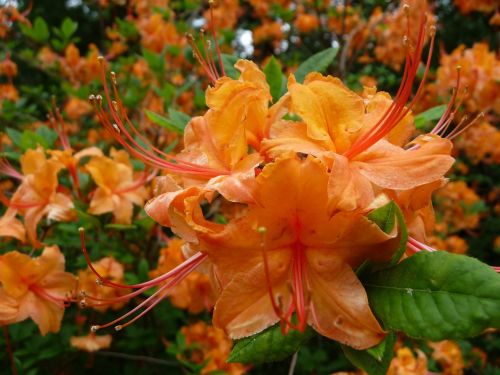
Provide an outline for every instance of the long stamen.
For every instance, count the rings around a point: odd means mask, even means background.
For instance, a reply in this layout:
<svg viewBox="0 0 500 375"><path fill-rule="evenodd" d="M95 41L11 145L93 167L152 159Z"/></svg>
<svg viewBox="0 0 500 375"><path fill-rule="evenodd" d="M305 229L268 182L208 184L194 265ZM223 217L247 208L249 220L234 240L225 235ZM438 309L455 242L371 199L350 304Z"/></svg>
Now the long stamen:
<svg viewBox="0 0 500 375"><path fill-rule="evenodd" d="M100 58L101 64L101 79L103 83L104 91L110 113L114 122L111 123L102 106L102 97L99 95L92 95L88 98L94 106L95 111L100 121L119 143L135 156L147 163L157 168L165 169L173 173L177 173L186 175L201 176L209 178L224 174L228 174L228 171L215 170L215 169L177 160L175 158L169 157L171 161L160 158L153 152L144 148L140 143L135 140L125 127L118 111L122 112L128 124L136 135L138 132L130 121L117 96L118 101L112 100L110 94L106 81L104 64L103 63L103 58ZM115 94L117 94L116 85L116 79L114 73L112 73L112 82ZM141 135L140 139L145 139Z"/></svg>
<svg viewBox="0 0 500 375"><path fill-rule="evenodd" d="M421 20L417 41L413 54L408 53L405 66L405 70L402 81L395 99L376 124L366 133L361 136L343 155L351 159L374 144L389 133L410 111L420 96L424 86L430 67L435 38L435 27L431 25L430 32L431 39L428 56L422 80L414 97L409 104L405 106L411 94L413 83L415 79L424 45L425 37L425 26L428 18L424 15Z"/></svg>
<svg viewBox="0 0 500 375"><path fill-rule="evenodd" d="M2 157L1 159L0 157L0 173L16 179L21 180L25 177L20 173L11 165L7 159Z"/></svg>
<svg viewBox="0 0 500 375"><path fill-rule="evenodd" d="M137 289L154 286L159 284L172 277L174 277L183 271L186 267L190 267L192 265L200 265L207 257L207 255L199 252L189 258L181 264L168 272L158 277L142 283L129 285L112 282L111 280L105 278L101 275L99 273L92 264L86 247L85 236L85 232L84 228L79 228L81 245L84 256L87 264L91 270L97 277L100 283L112 287L126 289Z"/></svg>
<svg viewBox="0 0 500 375"><path fill-rule="evenodd" d="M214 2L213 0L209 0L210 12L211 21L210 24L210 30L212 34L218 59L219 66L223 77L226 75L224 67L222 60L221 53L215 29L215 24L213 12Z"/></svg>
<svg viewBox="0 0 500 375"><path fill-rule="evenodd" d="M181 281L192 271L199 265L197 264L193 264L184 269L182 273L181 273L164 285L162 286L152 295L133 309L120 317L110 322L103 325L92 326L91 330L94 332L100 329L106 328L115 325L115 326L115 330L119 331L139 319L143 316L158 304L163 298L166 292L171 288L177 285ZM116 325L118 323L123 320L132 315L147 305L150 305L145 309L142 312L126 323L121 325Z"/></svg>

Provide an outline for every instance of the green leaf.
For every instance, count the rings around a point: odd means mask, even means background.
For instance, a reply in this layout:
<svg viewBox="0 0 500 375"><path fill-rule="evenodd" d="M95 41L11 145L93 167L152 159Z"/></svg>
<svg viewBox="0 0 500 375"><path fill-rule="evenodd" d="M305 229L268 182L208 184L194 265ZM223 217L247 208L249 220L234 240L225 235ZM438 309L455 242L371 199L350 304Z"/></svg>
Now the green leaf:
<svg viewBox="0 0 500 375"><path fill-rule="evenodd" d="M19 131L15 129L7 127L5 130L7 135L16 147L21 147L21 143L22 133Z"/></svg>
<svg viewBox="0 0 500 375"><path fill-rule="evenodd" d="M33 39L39 42L45 42L49 37L49 29L47 24L43 18L39 17L37 17L34 22L32 30L33 32L31 36L32 38Z"/></svg>
<svg viewBox="0 0 500 375"><path fill-rule="evenodd" d="M79 219L81 224L79 224L85 228L85 229L98 228L101 226L100 222L96 217L76 208L75 210L77 215Z"/></svg>
<svg viewBox="0 0 500 375"><path fill-rule="evenodd" d="M19 25L22 33L27 36L34 41L42 43L48 40L50 34L48 26L42 17L37 17L33 23L33 27L30 27L20 23Z"/></svg>
<svg viewBox="0 0 500 375"><path fill-rule="evenodd" d="M401 331L411 337L435 341L471 337L479 334L487 328L500 328L500 275L487 265L473 258L445 252L426 252L422 251L404 260L397 265L370 275L364 282L372 309L386 329Z"/></svg>
<svg viewBox="0 0 500 375"><path fill-rule="evenodd" d="M22 133L20 145L24 152L25 151L29 149L36 149L38 145L42 146L44 149L48 148L48 143L46 139L42 136L34 132L29 130L26 130Z"/></svg>
<svg viewBox="0 0 500 375"><path fill-rule="evenodd" d="M233 55L223 54L222 53L221 57L225 72L227 76L232 78L237 80L240 74L240 73L234 66L239 59L239 57Z"/></svg>
<svg viewBox="0 0 500 375"><path fill-rule="evenodd" d="M447 106L445 105L440 105L429 109L421 113L414 117L414 123L416 128L420 130L425 130L426 126L429 122L437 120L441 118L445 111Z"/></svg>
<svg viewBox="0 0 500 375"><path fill-rule="evenodd" d="M74 21L67 17L66 17L63 21L61 25L61 30L66 40L69 40L71 37L76 31L78 27L78 23Z"/></svg>
<svg viewBox="0 0 500 375"><path fill-rule="evenodd" d="M151 70L157 74L163 74L165 63L163 54L158 54L154 52L144 49L143 52L143 56Z"/></svg>
<svg viewBox="0 0 500 375"><path fill-rule="evenodd" d="M283 336L279 323L253 336L242 339L235 344L227 361L231 362L250 363L254 364L279 361L284 359L295 353L300 347L304 343L313 336L313 330L308 327L304 333L292 329L286 336Z"/></svg>
<svg viewBox="0 0 500 375"><path fill-rule="evenodd" d="M151 111L147 110L145 110L146 115L149 120L158 125L172 131L182 134L184 129L183 127L179 127L175 124L169 119L161 115Z"/></svg>
<svg viewBox="0 0 500 375"><path fill-rule="evenodd" d="M324 72L333 61L338 53L338 47L332 47L327 49L313 55L306 60L299 66L295 72L295 77L298 83L302 83L308 73L315 71L316 72Z"/></svg>
<svg viewBox="0 0 500 375"><path fill-rule="evenodd" d="M400 240L399 245L392 257L389 265L396 265L405 251L408 238L408 234L403 214L397 204L393 200L387 204L369 213L367 218L376 223L385 233L389 233L393 231L395 223L397 222Z"/></svg>
<svg viewBox="0 0 500 375"><path fill-rule="evenodd" d="M135 225L121 224L110 223L112 224L106 224L104 228L107 229L112 229L120 231L124 231L137 229L137 226Z"/></svg>
<svg viewBox="0 0 500 375"><path fill-rule="evenodd" d="M190 116L180 111L175 110L171 108L170 108L168 113L171 123L183 133L185 128L189 122L191 118Z"/></svg>
<svg viewBox="0 0 500 375"><path fill-rule="evenodd" d="M356 350L348 346L341 345L343 352L352 364L368 373L370 375L385 375L389 367L391 361L394 355L394 346L396 339L394 332L389 332L384 340L378 345L372 348L365 350Z"/></svg>
<svg viewBox="0 0 500 375"><path fill-rule="evenodd" d="M44 125L41 125L36 131L37 134L44 139L45 139L48 148L52 148L53 147L55 142L58 138L58 136L56 132L52 129L51 129Z"/></svg>
<svg viewBox="0 0 500 375"><path fill-rule="evenodd" d="M283 77L280 63L273 55L269 61L264 68L264 72L268 83L270 88L270 92L274 102L278 101L280 97L282 84L282 77Z"/></svg>

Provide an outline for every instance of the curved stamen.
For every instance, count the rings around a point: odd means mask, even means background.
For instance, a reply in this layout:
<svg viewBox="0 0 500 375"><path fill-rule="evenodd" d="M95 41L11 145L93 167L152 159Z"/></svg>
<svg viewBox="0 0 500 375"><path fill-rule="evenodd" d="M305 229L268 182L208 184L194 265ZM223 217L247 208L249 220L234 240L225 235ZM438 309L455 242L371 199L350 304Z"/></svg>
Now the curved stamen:
<svg viewBox="0 0 500 375"><path fill-rule="evenodd" d="M85 238L85 232L84 228L79 228L82 251L84 255L87 264L91 270L97 277L100 283L112 287L126 289L137 289L154 286L159 284L170 278L175 276L182 272L186 267L190 267L192 264L199 265L207 258L207 255L199 252L189 258L181 264L168 272L158 277L142 283L129 285L112 282L112 281L101 276L92 264L86 247Z"/></svg>

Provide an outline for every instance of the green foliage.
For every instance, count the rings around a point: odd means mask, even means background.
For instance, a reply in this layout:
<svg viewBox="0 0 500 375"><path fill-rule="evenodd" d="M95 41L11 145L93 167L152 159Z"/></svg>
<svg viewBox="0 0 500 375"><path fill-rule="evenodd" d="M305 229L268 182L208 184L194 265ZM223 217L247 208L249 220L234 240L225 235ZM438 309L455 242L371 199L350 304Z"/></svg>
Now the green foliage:
<svg viewBox="0 0 500 375"><path fill-rule="evenodd" d="M20 24L20 26L22 33L31 39L37 42L42 43L48 40L50 35L49 28L47 24L43 18L37 17L33 23L32 27L28 26L24 24Z"/></svg>
<svg viewBox="0 0 500 375"><path fill-rule="evenodd" d="M238 60L239 59L237 56L225 54L222 54L221 57L225 72L227 76L236 79L239 77L240 73L234 66Z"/></svg>
<svg viewBox="0 0 500 375"><path fill-rule="evenodd" d="M386 329L401 331L411 337L435 340L472 337L479 334L487 328L500 328L500 276L488 266L473 258L444 252L421 252L404 260L399 264L371 275L365 281L371 307Z"/></svg>
<svg viewBox="0 0 500 375"><path fill-rule="evenodd" d="M190 119L189 116L179 111L170 108L169 113L169 117L167 118L156 113L148 110L145 111L146 115L150 121L158 125L180 134L183 134L185 128Z"/></svg>
<svg viewBox="0 0 500 375"><path fill-rule="evenodd" d="M278 101L281 95L282 83L284 79L282 71L281 63L273 55L269 61L264 68L264 72L266 76L266 79L270 87L270 92L274 102Z"/></svg>
<svg viewBox="0 0 500 375"><path fill-rule="evenodd" d="M308 73L313 72L323 72L330 66L337 55L339 48L337 47L332 47L320 52L319 52L305 60L303 63L301 63L295 72L295 77L298 83L302 83Z"/></svg>
<svg viewBox="0 0 500 375"><path fill-rule="evenodd" d="M429 109L421 113L414 117L414 122L416 129L422 130L426 130L429 123L436 120L440 119L444 113L446 109L447 105L440 105Z"/></svg>
<svg viewBox="0 0 500 375"><path fill-rule="evenodd" d="M385 375L389 367L391 361L394 355L394 345L396 341L396 336L393 332L389 332L386 337L381 343L374 347L366 350L356 350L348 346L342 345L342 349L347 358L357 367L365 371L370 375Z"/></svg>
<svg viewBox="0 0 500 375"><path fill-rule="evenodd" d="M308 341L313 335L312 329L308 327L304 333L294 330L292 330L285 335L282 334L280 325L278 324L268 328L262 332L257 334L240 340L236 342L227 362L234 362L258 364L265 362L271 362L283 360L298 351L302 345Z"/></svg>
<svg viewBox="0 0 500 375"><path fill-rule="evenodd" d="M391 233L397 221L397 229L399 232L399 244L392 257L389 265L396 265L405 251L408 238L408 234L404 217L400 209L394 201L392 201L387 204L371 212L368 216L369 219L374 222L386 233Z"/></svg>

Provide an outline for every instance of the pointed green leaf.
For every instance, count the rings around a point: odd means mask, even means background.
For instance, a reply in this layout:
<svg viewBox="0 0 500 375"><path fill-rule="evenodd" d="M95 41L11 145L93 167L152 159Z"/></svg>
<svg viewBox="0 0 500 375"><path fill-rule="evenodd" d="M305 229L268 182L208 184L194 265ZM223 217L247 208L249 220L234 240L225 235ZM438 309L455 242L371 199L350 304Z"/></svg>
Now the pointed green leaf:
<svg viewBox="0 0 500 375"><path fill-rule="evenodd" d="M33 32L31 36L32 38L33 39L39 42L43 42L47 40L49 36L50 35L48 26L44 19L40 17L37 17L34 22L32 30Z"/></svg>
<svg viewBox="0 0 500 375"><path fill-rule="evenodd" d="M308 73L313 72L324 72L328 67L334 60L338 52L338 47L332 47L327 49L313 55L306 60L299 66L295 72L295 77L298 83L302 83Z"/></svg>
<svg viewBox="0 0 500 375"><path fill-rule="evenodd" d="M389 332L384 340L378 345L372 348L365 350L356 350L348 346L341 345L343 352L352 364L368 373L370 375L385 375L389 367L391 361L394 355L394 345L396 340L396 336L393 332Z"/></svg>
<svg viewBox="0 0 500 375"><path fill-rule="evenodd" d="M145 110L146 116L149 120L158 125L172 131L177 133L182 134L185 128L177 126L173 121L161 115L151 111L147 110Z"/></svg>
<svg viewBox="0 0 500 375"><path fill-rule="evenodd" d="M189 122L191 118L190 116L180 111L175 110L171 108L170 108L168 112L171 124L172 123L177 128L183 132L185 128Z"/></svg>
<svg viewBox="0 0 500 375"><path fill-rule="evenodd" d="M407 230L403 215L399 207L395 202L392 201L387 204L369 213L368 218L375 223L386 233L391 233L397 221L400 241L399 245L392 257L389 265L393 265L398 262L405 251L408 238Z"/></svg>
<svg viewBox="0 0 500 375"><path fill-rule="evenodd" d="M222 53L221 57L225 72L227 76L231 78L236 79L239 77L240 73L234 66L239 59L239 57L233 55L223 54Z"/></svg>
<svg viewBox="0 0 500 375"><path fill-rule="evenodd" d="M440 119L444 113L446 109L447 105L440 105L431 108L419 114L414 117L414 124L417 129L424 130L426 125L430 122Z"/></svg>
<svg viewBox="0 0 500 375"><path fill-rule="evenodd" d="M67 40L74 34L78 27L78 23L74 21L67 17L63 20L63 21L61 25L61 30Z"/></svg>
<svg viewBox="0 0 500 375"><path fill-rule="evenodd" d="M270 88L270 92L274 102L278 101L280 97L282 84L282 77L283 77L280 63L273 55L269 61L264 68L264 72L268 83Z"/></svg>
<svg viewBox="0 0 500 375"><path fill-rule="evenodd" d="M242 339L235 344L229 357L227 362L234 362L258 364L259 363L280 361L295 353L300 347L304 343L313 336L313 330L308 327L304 333L292 329L287 335L283 336L279 323L253 336Z"/></svg>
<svg viewBox="0 0 500 375"><path fill-rule="evenodd" d="M477 335L487 328L500 328L500 276L490 267L471 257L443 252L426 252L422 251L394 266L377 272L369 276L364 282L372 309L386 329L401 331L411 337L436 341L446 339L458 339Z"/></svg>

